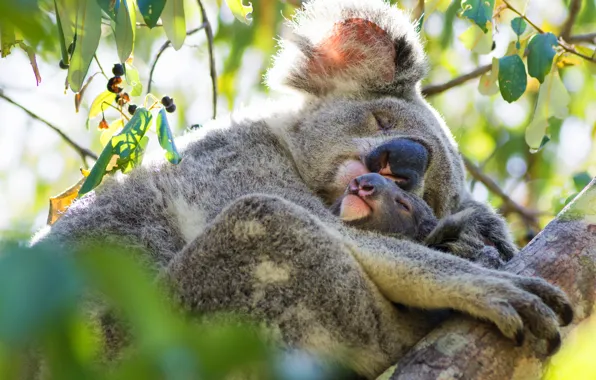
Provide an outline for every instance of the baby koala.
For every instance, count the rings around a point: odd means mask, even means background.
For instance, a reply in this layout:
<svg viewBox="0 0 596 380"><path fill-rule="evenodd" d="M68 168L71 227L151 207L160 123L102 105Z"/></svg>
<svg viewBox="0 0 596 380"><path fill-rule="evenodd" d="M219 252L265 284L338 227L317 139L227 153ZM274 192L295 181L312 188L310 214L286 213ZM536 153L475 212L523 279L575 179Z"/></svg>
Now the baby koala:
<svg viewBox="0 0 596 380"><path fill-rule="evenodd" d="M450 252L448 243L458 240L466 224L472 222L473 210L467 209L439 220L435 216L433 212L426 202L416 195L406 192L389 179L377 173L368 173L351 180L345 192L331 207L331 211L338 216L347 224L360 229L376 231L385 234L393 234L416 241L432 248L443 251ZM465 257L481 265L492 268L497 268L504 263L500 260L497 250L491 247L480 244L481 248L470 247L476 257Z"/></svg>

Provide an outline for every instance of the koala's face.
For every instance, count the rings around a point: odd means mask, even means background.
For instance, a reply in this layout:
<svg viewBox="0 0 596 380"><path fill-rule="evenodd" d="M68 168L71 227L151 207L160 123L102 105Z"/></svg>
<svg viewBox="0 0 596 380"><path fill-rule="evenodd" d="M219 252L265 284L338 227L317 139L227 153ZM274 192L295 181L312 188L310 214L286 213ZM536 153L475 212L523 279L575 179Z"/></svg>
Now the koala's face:
<svg viewBox="0 0 596 380"><path fill-rule="evenodd" d="M436 220L431 210L422 199L401 189L395 182L376 173L369 173L358 177L352 180L347 187L344 193L331 207L332 212L337 215L347 224L362 229L376 231L382 233L393 233L414 239L421 237L427 231L420 231L430 223Z"/></svg>
<svg viewBox="0 0 596 380"><path fill-rule="evenodd" d="M350 181L359 176L370 172L379 173L397 184L401 189L423 197L439 217L449 213L448 205L457 203L459 183L463 183L463 172L455 146L439 119L426 103L420 100L409 100L385 97L381 99L363 100L328 99L315 106L311 113L296 124L289 132L294 158L302 176L312 189L330 204L343 194Z"/></svg>

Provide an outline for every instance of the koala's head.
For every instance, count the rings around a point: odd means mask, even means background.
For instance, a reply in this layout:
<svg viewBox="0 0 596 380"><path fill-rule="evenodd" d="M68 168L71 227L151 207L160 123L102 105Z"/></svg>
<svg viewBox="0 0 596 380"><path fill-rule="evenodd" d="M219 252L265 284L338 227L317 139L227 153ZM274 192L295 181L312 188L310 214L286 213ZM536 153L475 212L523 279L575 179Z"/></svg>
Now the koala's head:
<svg viewBox="0 0 596 380"><path fill-rule="evenodd" d="M422 241L438 223L430 207L420 198L403 190L393 181L376 173L367 173L352 180L347 187L344 194L331 206L331 211L340 217L347 224L362 229L375 231L387 234L396 234L416 240Z"/></svg>
<svg viewBox="0 0 596 380"><path fill-rule="evenodd" d="M292 122L280 126L280 134L287 143L301 176L310 188L330 204L342 195L349 182L360 175L370 172L377 172L394 181L403 189L423 197L438 217L446 216L459 204L464 185L463 165L454 141L440 116L422 99L419 89L426 67L422 46L412 24L402 12L381 0L315 0L306 4L293 23L291 36L281 41L281 51L268 75L268 82L271 87L284 87L300 92L306 102Z"/></svg>

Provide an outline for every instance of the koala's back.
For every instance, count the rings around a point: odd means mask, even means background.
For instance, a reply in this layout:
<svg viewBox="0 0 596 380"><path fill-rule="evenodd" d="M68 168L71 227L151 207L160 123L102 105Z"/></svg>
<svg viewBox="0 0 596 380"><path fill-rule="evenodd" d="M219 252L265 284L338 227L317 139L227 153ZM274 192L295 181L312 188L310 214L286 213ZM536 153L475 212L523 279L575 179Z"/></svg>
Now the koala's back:
<svg viewBox="0 0 596 380"><path fill-rule="evenodd" d="M295 170L291 157L265 122L234 123L225 129L211 131L201 138L192 133L178 140L183 161L174 166L160 157L127 174L104 178L104 183L93 192L74 202L63 217L51 227L50 239L66 246L79 246L98 242L102 244L109 243L123 244L130 249L136 249L148 264L166 265L172 257L199 234L217 214L232 201L246 194L263 193L282 196L324 217L328 213L319 200L311 194ZM33 239L33 243L45 240L49 228L42 231Z"/></svg>

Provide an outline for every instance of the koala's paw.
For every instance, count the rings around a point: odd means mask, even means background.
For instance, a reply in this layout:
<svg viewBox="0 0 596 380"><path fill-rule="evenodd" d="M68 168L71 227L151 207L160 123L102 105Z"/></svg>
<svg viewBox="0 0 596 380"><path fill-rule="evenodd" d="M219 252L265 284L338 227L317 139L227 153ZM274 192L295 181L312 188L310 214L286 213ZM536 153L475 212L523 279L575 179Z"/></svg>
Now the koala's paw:
<svg viewBox="0 0 596 380"><path fill-rule="evenodd" d="M505 336L513 340L519 345L523 343L525 335L524 327L528 328L536 337L547 340L547 354L552 355L559 349L561 342L559 325L567 325L573 320L573 310L567 297L561 290L541 279L511 275L504 277L492 271L486 276L472 281L472 309L469 313L493 322Z"/></svg>

